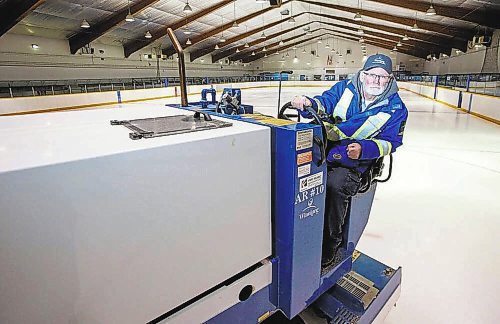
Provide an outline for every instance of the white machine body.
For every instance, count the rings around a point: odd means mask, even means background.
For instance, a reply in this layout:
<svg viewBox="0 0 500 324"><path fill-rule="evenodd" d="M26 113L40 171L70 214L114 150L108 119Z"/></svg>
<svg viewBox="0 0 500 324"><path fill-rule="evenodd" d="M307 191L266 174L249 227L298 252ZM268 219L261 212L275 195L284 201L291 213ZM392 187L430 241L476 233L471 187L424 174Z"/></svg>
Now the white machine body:
<svg viewBox="0 0 500 324"><path fill-rule="evenodd" d="M270 256L271 252L271 169L270 128L234 121L232 127L133 141L128 136L129 130L122 126L111 126L110 121L184 114L190 116L192 112L171 108L141 106L137 108L112 109L6 117L0 120L0 323L146 323ZM251 275L253 280L240 279L233 288L220 292L217 306L193 307L177 315L179 322L200 322L203 316L212 316L238 302L239 285L254 284L257 290L271 283L271 265L267 265Z"/></svg>

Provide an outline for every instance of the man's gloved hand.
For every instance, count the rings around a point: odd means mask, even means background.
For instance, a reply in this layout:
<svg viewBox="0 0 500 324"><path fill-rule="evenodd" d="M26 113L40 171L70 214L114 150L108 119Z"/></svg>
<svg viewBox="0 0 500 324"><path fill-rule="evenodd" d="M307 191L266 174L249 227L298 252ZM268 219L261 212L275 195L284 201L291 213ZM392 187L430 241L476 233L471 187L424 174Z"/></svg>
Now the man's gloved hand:
<svg viewBox="0 0 500 324"><path fill-rule="evenodd" d="M292 99L291 103L292 107L300 110L304 111L304 108L312 106L312 104L310 100L307 97L303 96L296 96Z"/></svg>
<svg viewBox="0 0 500 324"><path fill-rule="evenodd" d="M329 153L327 157L327 161L331 163L335 163L345 167L352 168L356 168L359 164L359 160L355 159L351 159L348 155L348 150L347 146L335 146L337 147L332 148Z"/></svg>

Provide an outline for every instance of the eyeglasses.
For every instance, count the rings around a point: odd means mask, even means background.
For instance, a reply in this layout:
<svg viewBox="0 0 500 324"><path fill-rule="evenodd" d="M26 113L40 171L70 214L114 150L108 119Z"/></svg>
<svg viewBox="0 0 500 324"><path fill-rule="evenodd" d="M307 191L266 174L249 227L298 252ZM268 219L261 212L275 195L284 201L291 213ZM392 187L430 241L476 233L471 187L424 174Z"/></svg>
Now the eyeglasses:
<svg viewBox="0 0 500 324"><path fill-rule="evenodd" d="M388 82L391 78L390 74L389 76L386 76L380 75L364 72L363 72L366 77L371 80L374 81L374 80L382 82Z"/></svg>

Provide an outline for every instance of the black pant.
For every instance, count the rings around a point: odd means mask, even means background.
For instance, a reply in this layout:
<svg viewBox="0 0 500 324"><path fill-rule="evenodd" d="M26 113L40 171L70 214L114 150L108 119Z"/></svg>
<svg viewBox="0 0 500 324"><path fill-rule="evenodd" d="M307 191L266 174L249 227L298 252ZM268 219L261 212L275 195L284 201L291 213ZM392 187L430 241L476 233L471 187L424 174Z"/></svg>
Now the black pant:
<svg viewBox="0 0 500 324"><path fill-rule="evenodd" d="M327 179L326 200L323 235L323 259L331 258L342 243L342 231L347 211L349 198L355 195L359 190L361 179L361 175L357 171L341 167L329 169Z"/></svg>

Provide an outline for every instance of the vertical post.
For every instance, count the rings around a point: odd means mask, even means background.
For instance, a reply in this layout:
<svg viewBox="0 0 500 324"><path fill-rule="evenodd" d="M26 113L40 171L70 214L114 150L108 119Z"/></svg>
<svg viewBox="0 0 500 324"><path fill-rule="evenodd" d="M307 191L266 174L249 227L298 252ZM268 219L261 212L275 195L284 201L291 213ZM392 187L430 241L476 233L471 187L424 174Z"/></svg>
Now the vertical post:
<svg viewBox="0 0 500 324"><path fill-rule="evenodd" d="M181 107L188 107L187 95L186 76L185 67L185 63L183 50L179 42L172 29L173 28L167 28L167 33L178 55L179 59L178 66L179 70L181 97Z"/></svg>
<svg viewBox="0 0 500 324"><path fill-rule="evenodd" d="M133 89L136 90L136 84L137 83L133 82Z"/></svg>
<svg viewBox="0 0 500 324"><path fill-rule="evenodd" d="M278 117L281 106L280 105L281 94L282 80L282 72L280 72L279 75L279 86L278 103L278 113L277 117Z"/></svg>
<svg viewBox="0 0 500 324"><path fill-rule="evenodd" d="M146 89L146 84L147 83L143 82L143 88Z"/></svg>
<svg viewBox="0 0 500 324"><path fill-rule="evenodd" d="M69 91L69 93L72 94L72 89L70 84L68 85Z"/></svg>
<svg viewBox="0 0 500 324"><path fill-rule="evenodd" d="M13 92L11 87L9 86L10 97L13 98Z"/></svg>
<svg viewBox="0 0 500 324"><path fill-rule="evenodd" d="M32 88L32 95L35 96L35 93L34 86L30 87Z"/></svg>
<svg viewBox="0 0 500 324"><path fill-rule="evenodd" d="M114 91L114 85L115 84L111 83L111 90Z"/></svg>
<svg viewBox="0 0 500 324"><path fill-rule="evenodd" d="M438 79L440 78L437 76L435 76L434 87L434 92L433 99L436 99L437 95Z"/></svg>
<svg viewBox="0 0 500 324"><path fill-rule="evenodd" d="M102 92L101 85L99 82L98 86L99 92Z"/></svg>
<svg viewBox="0 0 500 324"><path fill-rule="evenodd" d="M52 84L51 88L52 92L52 95L55 95L54 87Z"/></svg>
<svg viewBox="0 0 500 324"><path fill-rule="evenodd" d="M125 90L125 86L123 81L122 84L122 89Z"/></svg>
<svg viewBox="0 0 500 324"><path fill-rule="evenodd" d="M84 85L85 93L88 93L87 85L85 83Z"/></svg>

